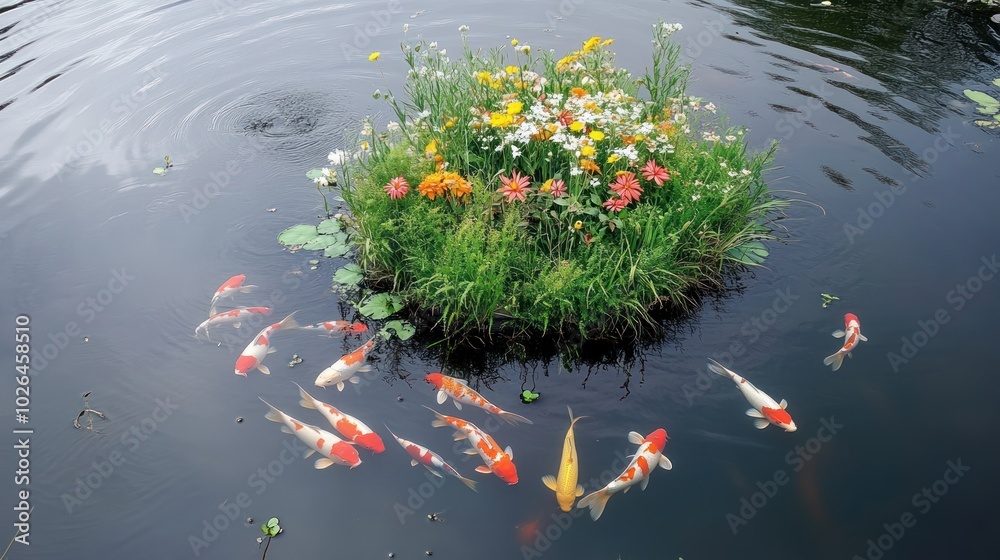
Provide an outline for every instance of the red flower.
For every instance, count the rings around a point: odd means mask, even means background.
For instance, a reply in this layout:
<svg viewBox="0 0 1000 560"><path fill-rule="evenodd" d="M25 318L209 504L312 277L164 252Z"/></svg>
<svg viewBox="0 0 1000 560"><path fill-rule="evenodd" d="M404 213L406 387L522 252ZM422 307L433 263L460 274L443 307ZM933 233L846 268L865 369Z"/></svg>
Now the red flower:
<svg viewBox="0 0 1000 560"><path fill-rule="evenodd" d="M602 204L602 206L612 212L619 212L623 209L628 205L628 201L623 199L616 196L609 199Z"/></svg>
<svg viewBox="0 0 1000 560"><path fill-rule="evenodd" d="M529 177L522 175L517 171L513 170L510 178L502 175L500 177L502 185L498 190L502 195L506 197L509 203L515 200L525 201L527 193L530 191L530 186L531 182Z"/></svg>
<svg viewBox="0 0 1000 560"><path fill-rule="evenodd" d="M403 198L407 194L410 187L408 183L404 177L400 176L390 180L383 188L386 193L394 200Z"/></svg>
<svg viewBox="0 0 1000 560"><path fill-rule="evenodd" d="M630 172L623 172L617 176L610 186L613 191L627 203L637 201L641 195L643 191L634 173Z"/></svg>
<svg viewBox="0 0 1000 560"><path fill-rule="evenodd" d="M568 126L574 122L572 115L568 110L563 110L560 114L558 118L558 122L564 126Z"/></svg>
<svg viewBox="0 0 1000 560"><path fill-rule="evenodd" d="M645 166L641 170L644 178L649 181L653 181L658 186L663 186L664 182L670 180L670 175L667 169L659 166L654 160L649 160Z"/></svg>

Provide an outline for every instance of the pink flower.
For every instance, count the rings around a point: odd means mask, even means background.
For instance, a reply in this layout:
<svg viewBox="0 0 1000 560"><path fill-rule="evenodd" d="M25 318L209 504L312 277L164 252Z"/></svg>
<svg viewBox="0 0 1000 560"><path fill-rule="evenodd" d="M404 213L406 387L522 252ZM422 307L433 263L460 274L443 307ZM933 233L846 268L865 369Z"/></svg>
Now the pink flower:
<svg viewBox="0 0 1000 560"><path fill-rule="evenodd" d="M550 192L552 196L557 198L562 196L566 194L566 186L565 182L561 178L553 180L550 188Z"/></svg>
<svg viewBox="0 0 1000 560"><path fill-rule="evenodd" d="M663 186L664 182L670 180L670 176L667 169L659 166L654 160L649 160L645 166L641 170L644 178L649 181L653 181L658 186Z"/></svg>
<svg viewBox="0 0 1000 560"><path fill-rule="evenodd" d="M643 191L634 173L630 172L623 172L617 176L610 186L613 191L627 203L637 201L641 195Z"/></svg>
<svg viewBox="0 0 1000 560"><path fill-rule="evenodd" d="M525 201L527 193L530 192L530 186L531 182L529 177L522 175L517 171L513 170L510 178L502 175L500 177L502 185L498 190L502 195L506 197L509 203L515 200Z"/></svg>
<svg viewBox="0 0 1000 560"><path fill-rule="evenodd" d="M385 192L389 195L391 199L395 200L403 198L407 194L410 187L408 183L404 177L400 176L390 180L383 188Z"/></svg>
<svg viewBox="0 0 1000 560"><path fill-rule="evenodd" d="M628 201L623 199L616 196L609 199L602 204L602 206L612 212L618 212L625 208L628 204Z"/></svg>

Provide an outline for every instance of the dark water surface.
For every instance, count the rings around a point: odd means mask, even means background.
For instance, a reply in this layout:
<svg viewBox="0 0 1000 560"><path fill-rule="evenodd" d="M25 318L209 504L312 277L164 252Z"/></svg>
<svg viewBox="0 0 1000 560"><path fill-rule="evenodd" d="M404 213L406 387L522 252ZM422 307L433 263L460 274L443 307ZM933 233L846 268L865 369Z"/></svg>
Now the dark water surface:
<svg viewBox="0 0 1000 560"><path fill-rule="evenodd" d="M838 1L827 9L804 1L664 2L372 2L367 3L198 1L155 3L6 0L0 11L0 234L3 340L0 353L9 373L0 407L5 429L24 428L14 420L14 317L28 314L35 355L30 407L30 547L14 543L10 558L190 558L193 537L205 539L200 558L256 558L259 521L278 515L286 532L268 550L268 558L413 558L432 550L435 558L853 558L996 558L997 482L995 349L1000 282L988 266L998 251L998 136L975 126L975 107L960 94L965 87L993 92L1000 43L986 13L932 2ZM496 428L495 439L514 448L522 482L512 487L472 471L476 463L455 452L447 431L430 427L432 395L421 376L442 366L435 354L383 347L361 392L313 391L380 430L389 448L356 469L320 469L283 451L294 440L265 419L258 395L293 415L322 424L317 414L299 408L292 380L305 384L360 339L330 341L302 332L276 336L271 376L233 377L232 364L251 332L244 326L239 348L194 341L192 329L205 318L211 291L235 273L264 288L239 303L273 304L279 317L295 309L308 322L342 317L329 281L337 262L310 271L308 254L290 254L274 241L277 231L320 214L318 195L303 177L366 116L383 110L371 91L399 85L403 67L397 47L404 26L458 52L458 25L469 24L472 45L491 47L513 35L536 48L572 49L592 34L615 38L620 65L639 71L649 58L649 24L658 18L684 24L677 38L694 69L690 92L714 100L759 148L780 139L772 185L810 203L791 206L788 244L773 246L767 268L744 278L741 289L706 305L672 337L627 363L565 371L556 360L489 368L484 396L535 420L534 426ZM583 482L623 465L616 456L634 452L625 434L667 428L673 471L657 471L647 491L614 496L600 521L558 516L553 497L538 480L557 469L568 404L589 418L576 425ZM743 398L729 381L702 373L708 356L727 362L777 399L786 398L799 429L794 433L753 429ZM437 489L389 438L382 425L436 450L465 474L481 480L477 495L450 479ZM859 315L868 341L834 375L820 361L840 345L830 334L848 310ZM14 434L0 446L0 530L13 532L16 504ZM86 390L92 406L107 413L99 435L72 427ZM529 407L516 402L524 380L544 397ZM150 173L166 153L176 165L162 178ZM380 49L386 81L366 56ZM283 365L295 351L306 360L292 370ZM821 291L842 299L822 310ZM903 337L920 345L902 359ZM464 416L484 426L484 414L472 409ZM427 522L426 514L443 511L444 523Z"/></svg>

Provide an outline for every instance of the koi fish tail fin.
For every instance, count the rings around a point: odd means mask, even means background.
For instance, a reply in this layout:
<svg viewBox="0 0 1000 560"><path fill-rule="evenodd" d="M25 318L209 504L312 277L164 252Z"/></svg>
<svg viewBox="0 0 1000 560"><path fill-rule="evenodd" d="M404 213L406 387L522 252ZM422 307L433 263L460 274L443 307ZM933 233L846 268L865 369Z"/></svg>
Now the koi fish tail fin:
<svg viewBox="0 0 1000 560"><path fill-rule="evenodd" d="M710 358L709 357L708 369L714 373L729 378L733 379L737 379L739 376L718 362Z"/></svg>
<svg viewBox="0 0 1000 560"><path fill-rule="evenodd" d="M283 413L270 404L266 401L259 397L261 401L269 407L270 411L266 413L265 418L273 422L283 423L284 421L282 418Z"/></svg>
<svg viewBox="0 0 1000 560"><path fill-rule="evenodd" d="M510 412L504 411L499 411L498 416L509 424L513 425L517 425L519 423L532 424L534 423L522 416Z"/></svg>
<svg viewBox="0 0 1000 560"><path fill-rule="evenodd" d="M300 398L299 405L304 408L311 409L315 409L317 408L314 402L314 398L309 394L300 386L296 382L295 384L299 389L300 394Z"/></svg>
<svg viewBox="0 0 1000 560"><path fill-rule="evenodd" d="M474 491L476 491L476 482L468 478L458 475L455 476L459 480L469 488Z"/></svg>
<svg viewBox="0 0 1000 560"><path fill-rule="evenodd" d="M217 309L215 305L214 300L211 306L209 315L210 317L216 315L217 313Z"/></svg>
<svg viewBox="0 0 1000 560"><path fill-rule="evenodd" d="M283 330L299 328L300 325L296 322L294 317L297 312L293 312L287 316L279 322L275 332L281 331Z"/></svg>
<svg viewBox="0 0 1000 560"><path fill-rule="evenodd" d="M606 489L601 489L586 496L578 501L577 507L582 508L586 507L590 508L590 516L595 521L600 518L611 495Z"/></svg>
<svg viewBox="0 0 1000 560"><path fill-rule="evenodd" d="M567 409L569 414L570 421L571 421L570 425L570 429L572 429L577 421L581 420L579 419L587 418L587 416L582 416L574 417L571 407L567 405Z"/></svg>
<svg viewBox="0 0 1000 560"><path fill-rule="evenodd" d="M839 351L834 354L827 357L823 360L823 364L828 366L832 366L832 371L838 371L842 365L845 353L841 351Z"/></svg>

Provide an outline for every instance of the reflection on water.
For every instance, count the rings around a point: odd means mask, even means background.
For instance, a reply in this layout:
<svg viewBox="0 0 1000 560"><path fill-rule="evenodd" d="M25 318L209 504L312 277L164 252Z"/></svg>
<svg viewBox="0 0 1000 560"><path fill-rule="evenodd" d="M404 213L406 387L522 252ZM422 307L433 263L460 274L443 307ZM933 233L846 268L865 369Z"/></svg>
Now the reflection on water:
<svg viewBox="0 0 1000 560"><path fill-rule="evenodd" d="M278 515L286 532L271 544L268 557L304 558L335 549L338 556L414 558L430 550L439 558L847 558L860 555L905 513L918 520L884 555L982 557L1000 489L990 473L993 399L991 337L1000 297L989 282L959 312L944 297L996 251L994 136L970 124L976 110L960 93L996 79L999 37L989 9L937 2L872 2L690 1L467 3L206 2L120 3L6 0L0 11L0 245L4 317L31 314L36 351L46 351L33 379L32 547L14 550L17 558L218 558L257 557L258 522ZM615 37L621 64L640 70L648 55L646 25L657 17L685 24L678 37L693 68L692 90L716 101L735 124L749 125L754 146L781 139L772 182L788 196L823 206L791 205L787 243L772 247L768 268L746 275L686 317L666 317L661 338L587 346L579 354L538 342L458 348L431 336L381 347L370 357L374 369L356 389L316 391L314 396L434 449L465 475L477 466L429 421L435 395L422 376L434 370L465 377L493 403L533 419L535 426L495 427L497 439L514 447L521 481L512 488L483 476L476 492L408 466L409 456L393 446L354 470L315 470L266 419L258 396L299 417L296 388L360 343L361 337L279 336L272 376L233 377L233 362L254 332L233 329L240 344L216 346L192 339L191 330L207 317L208 299L221 280L242 272L263 288L244 303L271 306L278 317L298 309L303 323L350 317L329 286L339 262L307 263L314 255L290 254L274 241L278 231L322 213L321 201L303 175L355 131L360 118L385 111L370 92L400 87L402 26L458 52L458 25L468 24L472 45L490 48L515 36L535 47L569 51L592 34ZM575 426L581 478L590 490L634 449L625 434L665 427L673 471L658 473L648 490L614 498L598 524L582 517L560 517L539 478L557 467L568 405L588 419ZM776 396L786 397L799 429L794 435L752 428L737 393L705 372L706 357L719 359ZM849 310L859 315L870 338L835 375L820 363L839 343L829 335ZM900 372L894 375L885 358L943 305L954 315ZM957 459L972 468L928 509L912 501ZM97 434L71 426L83 392L108 417ZM129 285L109 298L102 294L116 273L129 275ZM780 473L789 479L762 502L756 494ZM150 173L168 153L175 165L163 178ZM366 59L380 49L386 80ZM525 388L542 395L529 406L518 401ZM820 292L842 298L823 310ZM747 521L732 532L729 513ZM0 492L7 504L14 498L9 483ZM15 464L6 445L0 463ZM843 425L831 439L821 428ZM304 362L285 369L294 353Z"/></svg>

